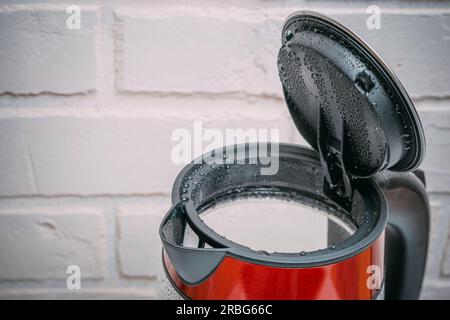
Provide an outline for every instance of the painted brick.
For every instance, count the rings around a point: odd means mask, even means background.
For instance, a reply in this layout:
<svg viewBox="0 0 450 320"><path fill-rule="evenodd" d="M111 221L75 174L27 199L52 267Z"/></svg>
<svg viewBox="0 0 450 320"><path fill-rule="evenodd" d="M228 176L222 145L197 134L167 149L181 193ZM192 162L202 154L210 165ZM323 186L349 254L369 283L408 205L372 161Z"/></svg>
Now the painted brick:
<svg viewBox="0 0 450 320"><path fill-rule="evenodd" d="M101 212L90 208L35 208L33 209L0 210L0 279L11 280L61 279L61 287L65 287L66 272L68 265L78 265L81 269L81 279L98 278L106 277L105 252L105 231Z"/></svg>
<svg viewBox="0 0 450 320"><path fill-rule="evenodd" d="M450 95L450 89L447 84L450 80L450 75L447 65L448 56L445 52L450 52L450 11L436 12L432 14L419 11L409 11L405 10L403 14L398 12L391 13L387 10L383 14L383 6L381 6L381 29L369 30L366 25L367 14L351 15L334 15L336 19L363 38L382 58L391 68L398 77L410 95L414 97L434 96L441 97ZM417 39L420 34L420 40Z"/></svg>
<svg viewBox="0 0 450 320"><path fill-rule="evenodd" d="M119 207L117 216L118 244L117 250L121 274L127 277L156 277L162 274L161 252L162 248L159 236L159 227L163 217L170 207L170 203L161 203L153 206L129 207Z"/></svg>
<svg viewBox="0 0 450 320"><path fill-rule="evenodd" d="M191 12L152 16L151 11L147 14L136 15L118 11L116 22L118 26L119 72L118 87L123 90L134 92L243 92L256 95L272 95L281 96L281 91L276 64L276 58L280 43L280 30L285 17L294 10L279 11L280 9L253 11L244 10L233 12L232 20L229 11L215 11L215 15L197 14ZM353 30L375 49L397 74L411 95L416 97L429 96L450 96L450 90L447 84L450 80L450 74L446 68L447 54L450 50L450 13L445 10L433 12L410 11L396 12L386 10L381 16L381 29L369 30L365 24L369 15L365 13L365 7L358 10L321 9ZM432 34L432 37L422 36L418 42L418 35Z"/></svg>
<svg viewBox="0 0 450 320"><path fill-rule="evenodd" d="M430 210L431 214L430 219L430 231L426 268L426 280L435 280L441 278L441 268L442 252L444 251L446 242L448 229L447 226L449 222L450 214L446 209L450 200L450 198L443 195L436 195L430 194Z"/></svg>
<svg viewBox="0 0 450 320"><path fill-rule="evenodd" d="M99 194L132 194L169 193L175 177L184 164L176 165L171 161L171 151L178 141L171 141L171 134L175 129L186 128L193 134L194 120L203 119L201 114L186 113L183 119L161 115L153 117L94 117L90 118L78 117L60 117L8 118L0 119L0 179L7 182L0 184L0 196L34 194L48 195L69 194L86 195ZM279 128L282 142L286 131L283 114L284 110L269 112L261 111L258 120L237 114L230 114L225 110L205 119L204 127L217 128L223 131L227 128Z"/></svg>
<svg viewBox="0 0 450 320"><path fill-rule="evenodd" d="M448 192L450 189L450 143L450 110L443 110L432 110L428 111L422 110L420 112L420 117L425 131L426 141L426 154L422 168L426 171L427 185L427 190L431 192Z"/></svg>
<svg viewBox="0 0 450 320"><path fill-rule="evenodd" d="M2 46L0 54L0 93L8 92L14 94L38 94L44 92L63 94L71 94L89 91L95 89L95 67L96 63L95 48L95 12L91 10L81 10L81 28L71 30L66 27L66 20L69 16L64 8L58 9L26 10L26 8L0 12L0 42Z"/></svg>
<svg viewBox="0 0 450 320"><path fill-rule="evenodd" d="M450 214L447 209L446 212L446 221L443 221L443 228L445 228L445 232L441 238L445 245L444 246L443 254L439 255L442 256L440 263L440 271L442 276L446 277L450 277ZM449 204L450 202L450 198L448 202ZM449 286L450 288L450 284L449 282Z"/></svg>
<svg viewBox="0 0 450 320"><path fill-rule="evenodd" d="M432 282L430 283L424 283L421 294L420 299L427 300L448 300L450 296L450 283Z"/></svg>
<svg viewBox="0 0 450 320"><path fill-rule="evenodd" d="M120 300L124 299L143 300L154 299L156 295L155 289L151 288L110 288L107 287L103 288L81 288L80 290L58 289L47 288L37 289L6 289L0 290L0 299L5 300L45 300L49 299L54 300L74 300L78 299L87 300Z"/></svg>
<svg viewBox="0 0 450 320"><path fill-rule="evenodd" d="M442 260L442 275L447 277L450 276L450 239L447 239L445 252L444 253Z"/></svg>
<svg viewBox="0 0 450 320"><path fill-rule="evenodd" d="M191 16L171 17L162 19L149 17L139 18L121 17L123 43L122 47L123 61L120 88L127 91L198 92L247 92L253 94L279 94L280 86L276 71L276 47L279 42L279 22L269 20L262 23L246 23L225 19L219 19ZM144 32L145 37L153 41L141 41Z"/></svg>

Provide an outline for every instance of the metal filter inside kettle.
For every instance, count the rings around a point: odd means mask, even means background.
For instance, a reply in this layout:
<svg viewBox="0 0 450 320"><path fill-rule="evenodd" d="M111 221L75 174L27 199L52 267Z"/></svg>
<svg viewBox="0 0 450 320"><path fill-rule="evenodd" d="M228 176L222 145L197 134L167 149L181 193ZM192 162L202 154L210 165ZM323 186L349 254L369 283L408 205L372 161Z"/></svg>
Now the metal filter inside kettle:
<svg viewBox="0 0 450 320"><path fill-rule="evenodd" d="M429 227L429 208L423 172L417 169L423 159L425 148L423 129L412 102L398 79L374 51L357 36L337 22L317 13L302 11L288 17L283 28L281 46L278 57L279 72L287 106L299 131L313 149L289 144L272 145L269 149L276 150L279 161L279 171L272 175L261 175L262 164L254 164L250 150L258 148L258 144L228 146L211 152L184 168L175 181L172 193L173 205L161 224L160 233L163 244L163 264L169 284L182 298L195 299L413 299L419 298L426 258ZM245 199L259 199L267 197L292 201L319 209L353 230L351 236L339 239L329 233L328 246L317 250L285 253L255 250L217 234L202 218L202 214L221 203ZM234 159L245 158L247 163L213 165L204 160L218 153ZM194 234L194 241L186 242L186 233ZM380 274L375 282L371 282L374 269Z"/></svg>

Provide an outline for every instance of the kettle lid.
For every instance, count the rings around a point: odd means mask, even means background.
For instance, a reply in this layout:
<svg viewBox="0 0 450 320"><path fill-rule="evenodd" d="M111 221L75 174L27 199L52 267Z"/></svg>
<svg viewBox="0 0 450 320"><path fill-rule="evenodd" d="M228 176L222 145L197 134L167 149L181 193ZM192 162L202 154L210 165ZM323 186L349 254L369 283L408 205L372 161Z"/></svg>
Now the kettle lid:
<svg viewBox="0 0 450 320"><path fill-rule="evenodd" d="M322 163L335 167L329 169L330 174L358 177L369 177L385 169L396 171L411 171L417 168L423 159L425 148L424 132L420 120L412 102L399 80L389 68L369 46L355 34L340 24L320 14L308 11L295 12L288 17L283 27L282 42L278 57L278 67L286 102L297 128L307 142L321 154ZM327 179L332 182L332 176Z"/></svg>

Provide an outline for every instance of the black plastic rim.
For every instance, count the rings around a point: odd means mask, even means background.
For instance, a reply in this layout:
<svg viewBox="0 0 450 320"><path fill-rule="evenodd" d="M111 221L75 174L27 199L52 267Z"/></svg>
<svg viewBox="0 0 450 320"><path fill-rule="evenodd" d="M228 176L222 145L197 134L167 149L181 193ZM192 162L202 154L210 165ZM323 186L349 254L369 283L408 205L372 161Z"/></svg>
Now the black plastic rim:
<svg viewBox="0 0 450 320"><path fill-rule="evenodd" d="M256 251L227 239L223 237L207 226L199 216L202 204L198 207L189 196L193 191L194 185L185 186L186 178L190 176L190 181L199 179L201 174L212 170L212 166L208 164L201 164L197 161L186 166L179 174L174 183L172 193L172 201L175 207L183 202L187 217L187 222L192 229L200 238L214 248L227 250L227 254L248 262L279 267L308 267L325 265L345 260L363 251L373 243L384 231L387 221L387 205L384 195L379 187L370 179L355 179L355 190L359 191L363 197L366 209L373 218L373 221L365 226L361 226L353 235L334 248L327 248L309 252L306 256L300 253L274 253L268 254L261 251ZM279 144L279 158L287 158L297 162L300 167L308 165L320 168L320 163L317 152L309 148L288 144ZM235 146L225 148L227 152L235 152ZM238 184L230 188L230 195L233 188L240 189L242 185ZM329 200L320 199L325 204L331 204ZM303 194L304 197L314 197L314 194ZM283 189L275 189L271 192L283 192ZM279 184L274 176L274 186ZM208 201L214 201L215 198L209 198ZM217 200L223 195L219 194ZM245 192L241 194L245 197Z"/></svg>

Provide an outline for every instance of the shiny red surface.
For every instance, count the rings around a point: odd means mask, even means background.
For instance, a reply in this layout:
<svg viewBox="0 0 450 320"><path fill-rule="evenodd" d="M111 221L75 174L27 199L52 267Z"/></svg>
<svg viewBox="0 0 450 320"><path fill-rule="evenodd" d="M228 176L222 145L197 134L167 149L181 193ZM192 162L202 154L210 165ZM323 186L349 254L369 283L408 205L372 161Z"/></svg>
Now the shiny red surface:
<svg viewBox="0 0 450 320"><path fill-rule="evenodd" d="M318 267L304 268L283 268L266 266L247 262L231 257L226 256L219 266L207 279L198 285L192 286L185 284L178 276L166 253L164 251L164 263L172 281L184 295L192 299L252 299L256 300L273 299L305 299L309 300L326 299L373 299L379 290L369 288L368 281L370 274L368 270L369 266L374 265L378 266L381 271L381 277L384 277L384 233L369 247L359 254L341 262Z"/></svg>

